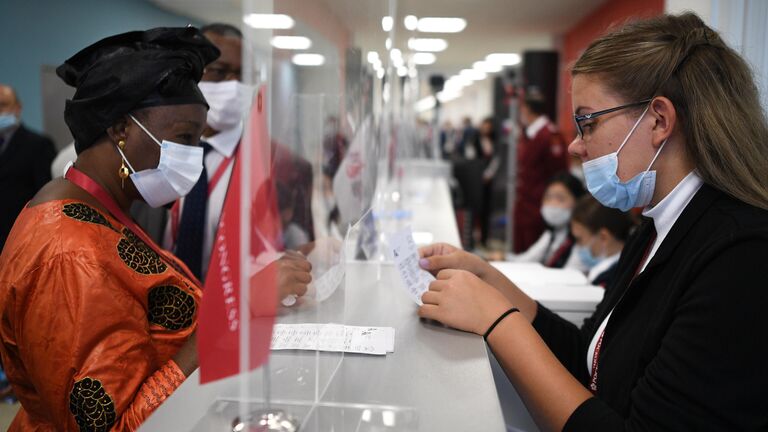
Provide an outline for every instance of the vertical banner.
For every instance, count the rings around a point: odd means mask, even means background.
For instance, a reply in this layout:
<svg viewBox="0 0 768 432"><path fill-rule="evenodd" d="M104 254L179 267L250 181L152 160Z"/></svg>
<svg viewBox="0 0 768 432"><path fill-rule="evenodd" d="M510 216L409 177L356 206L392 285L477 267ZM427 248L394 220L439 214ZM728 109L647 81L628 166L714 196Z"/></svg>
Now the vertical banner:
<svg viewBox="0 0 768 432"><path fill-rule="evenodd" d="M250 370L257 368L268 359L273 325L277 302L277 268L271 256L265 260L265 255L274 255L275 250L281 250L281 228L271 167L270 148L266 119L265 88L261 87L258 92L251 111L246 131L238 148L236 160L218 228L204 290L197 334L201 384L238 374L240 353L239 337L242 325L249 325ZM249 317L240 317L240 274L241 270L240 241L243 236L250 236L250 272ZM241 169L249 169L251 184L250 232L241 233ZM243 145L249 145L251 156L250 161L244 161L240 156Z"/></svg>

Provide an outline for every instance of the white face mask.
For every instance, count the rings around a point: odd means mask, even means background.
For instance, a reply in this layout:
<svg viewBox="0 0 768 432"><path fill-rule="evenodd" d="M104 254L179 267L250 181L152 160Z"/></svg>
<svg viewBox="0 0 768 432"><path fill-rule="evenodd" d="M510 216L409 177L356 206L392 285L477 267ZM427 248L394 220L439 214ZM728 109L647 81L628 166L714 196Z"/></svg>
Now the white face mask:
<svg viewBox="0 0 768 432"><path fill-rule="evenodd" d="M541 209L541 214L546 223L554 228L559 228L563 227L570 221L572 210L570 209L561 207L544 205Z"/></svg>
<svg viewBox="0 0 768 432"><path fill-rule="evenodd" d="M217 131L226 131L238 126L250 107L253 99L254 91L253 87L243 84L236 80L229 80L220 82L200 82L198 85L206 100L209 105L209 109L207 115L207 124Z"/></svg>
<svg viewBox="0 0 768 432"><path fill-rule="evenodd" d="M129 114L130 118L161 148L160 160L157 168L144 170L136 172L130 164L122 150L118 147L121 156L132 173L130 177L137 189L149 206L156 208L168 204L189 193L199 178L203 170L203 148L184 145L165 140L161 142L154 137L136 118Z"/></svg>

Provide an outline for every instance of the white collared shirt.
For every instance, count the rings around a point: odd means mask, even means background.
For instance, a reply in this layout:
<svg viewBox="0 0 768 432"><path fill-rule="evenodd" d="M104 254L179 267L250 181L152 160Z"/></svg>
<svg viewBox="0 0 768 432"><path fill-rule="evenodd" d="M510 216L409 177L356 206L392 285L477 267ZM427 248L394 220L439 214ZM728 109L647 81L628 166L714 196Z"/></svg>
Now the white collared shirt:
<svg viewBox="0 0 768 432"><path fill-rule="evenodd" d="M528 139L533 139L539 131L545 127L547 127L550 123L549 119L545 115L541 115L534 121L526 127L525 132Z"/></svg>
<svg viewBox="0 0 768 432"><path fill-rule="evenodd" d="M512 262L535 262L543 264L550 260L568 238L568 229L563 227L555 230L545 230L536 242L524 252L520 254L506 254L506 260ZM582 262L575 250L572 251L562 268L576 269L582 272L586 272L586 267Z"/></svg>
<svg viewBox="0 0 768 432"><path fill-rule="evenodd" d="M608 257L604 258L598 262L595 266L590 269L588 275L588 280L591 285L596 278L609 269L618 261L620 256L620 252L615 254Z"/></svg>
<svg viewBox="0 0 768 432"><path fill-rule="evenodd" d="M665 197L654 207L646 207L643 212L644 216L652 218L656 231L656 238L650 252L643 263L639 273L645 270L647 265L655 254L677 220L703 184L703 181L693 170ZM613 309L606 317L600 325L592 339L587 352L587 365L591 376L595 347L600 336L604 331L611 316Z"/></svg>
<svg viewBox="0 0 768 432"><path fill-rule="evenodd" d="M203 239L202 270L202 279L205 280L216 233L234 163L232 161L211 192L208 198ZM242 121L237 127L200 140L209 143L212 149L205 156L204 161L208 178L210 181L223 161L233 156L242 136L243 128ZM173 216L170 216L166 225L163 238L163 247L168 250L174 250L175 245L172 232ZM184 202L184 198L181 198L179 208L179 222L182 217Z"/></svg>

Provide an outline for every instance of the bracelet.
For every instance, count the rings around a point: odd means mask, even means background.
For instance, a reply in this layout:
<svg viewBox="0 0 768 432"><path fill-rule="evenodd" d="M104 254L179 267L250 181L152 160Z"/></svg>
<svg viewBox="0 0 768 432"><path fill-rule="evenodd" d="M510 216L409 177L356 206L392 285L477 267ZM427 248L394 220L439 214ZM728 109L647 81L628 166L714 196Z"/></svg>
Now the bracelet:
<svg viewBox="0 0 768 432"><path fill-rule="evenodd" d="M488 329L483 336L486 341L488 337L498 324L506 317L511 314L516 312L520 312L519 308L513 307L512 307L499 316L495 321Z"/></svg>

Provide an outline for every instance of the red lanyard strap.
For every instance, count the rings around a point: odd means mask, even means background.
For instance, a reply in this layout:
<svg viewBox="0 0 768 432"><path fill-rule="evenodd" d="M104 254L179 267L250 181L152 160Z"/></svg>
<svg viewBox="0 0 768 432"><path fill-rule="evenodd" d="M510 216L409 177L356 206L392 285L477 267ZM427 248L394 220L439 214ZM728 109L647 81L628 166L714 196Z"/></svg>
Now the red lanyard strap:
<svg viewBox="0 0 768 432"><path fill-rule="evenodd" d="M590 383L589 387L593 394L597 392L598 362L599 358L604 335L605 335L605 329L604 327L596 343L593 354L592 369L592 373L590 379ZM649 257L656 238L655 230L647 246L643 256L638 265L635 271L635 273L630 283L639 275L643 265ZM620 302L623 298L623 294L619 301Z"/></svg>
<svg viewBox="0 0 768 432"><path fill-rule="evenodd" d="M66 172L64 178L84 190L91 195L103 206L121 223L136 235L162 259L168 260L163 250L129 217L121 210L119 206L108 192L101 186L87 175L72 166ZM173 268L178 270L186 277L200 287L199 281L180 266L173 262L169 262Z"/></svg>

